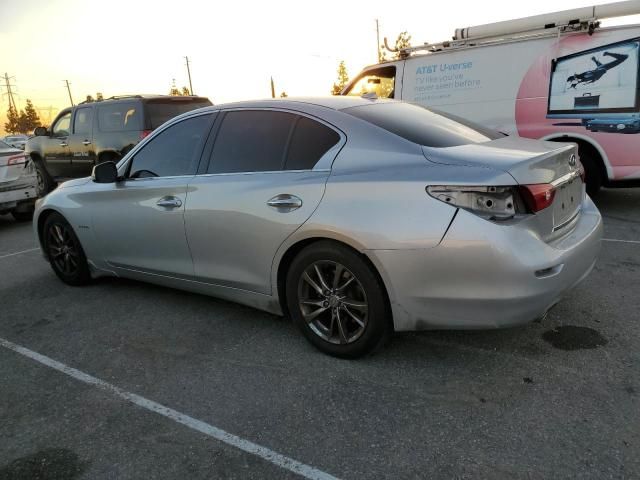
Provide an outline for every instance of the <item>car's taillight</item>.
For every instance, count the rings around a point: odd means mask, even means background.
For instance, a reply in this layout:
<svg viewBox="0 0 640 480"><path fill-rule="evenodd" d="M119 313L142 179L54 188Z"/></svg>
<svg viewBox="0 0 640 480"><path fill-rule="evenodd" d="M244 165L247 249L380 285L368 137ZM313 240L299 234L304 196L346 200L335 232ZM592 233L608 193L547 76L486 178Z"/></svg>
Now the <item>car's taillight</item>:
<svg viewBox="0 0 640 480"><path fill-rule="evenodd" d="M552 204L554 199L556 190L554 186L550 184L533 184L531 185L524 185L520 186L520 192L523 200L531 212L535 213L547 208Z"/></svg>
<svg viewBox="0 0 640 480"><path fill-rule="evenodd" d="M443 202L472 212L484 218L491 220L506 220L515 216L518 211L518 200L517 187L473 186L429 186L426 190L429 195Z"/></svg>
<svg viewBox="0 0 640 480"><path fill-rule="evenodd" d="M24 154L18 154L20 155L15 155L8 158L7 163L8 166L13 165L18 165L26 163L26 158L28 157Z"/></svg>
<svg viewBox="0 0 640 480"><path fill-rule="evenodd" d="M144 139L145 138L152 133L152 130L142 130L140 134L140 140Z"/></svg>

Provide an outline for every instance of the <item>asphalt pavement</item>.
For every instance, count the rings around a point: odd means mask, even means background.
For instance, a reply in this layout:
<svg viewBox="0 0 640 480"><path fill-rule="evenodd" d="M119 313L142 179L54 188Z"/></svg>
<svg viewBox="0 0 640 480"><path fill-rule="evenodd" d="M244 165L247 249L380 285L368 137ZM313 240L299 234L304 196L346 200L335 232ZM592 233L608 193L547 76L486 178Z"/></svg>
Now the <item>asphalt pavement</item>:
<svg viewBox="0 0 640 480"><path fill-rule="evenodd" d="M640 478L640 189L604 189L596 201L605 219L605 239L596 269L542 320L519 328L478 332L420 332L395 335L391 344L377 354L355 361L338 360L319 353L306 342L289 320L212 298L121 279L104 279L79 289L60 283L40 254L29 224L18 224L10 216L0 216L0 444L0 479L255 479L286 478L398 479L402 478L581 479Z"/></svg>

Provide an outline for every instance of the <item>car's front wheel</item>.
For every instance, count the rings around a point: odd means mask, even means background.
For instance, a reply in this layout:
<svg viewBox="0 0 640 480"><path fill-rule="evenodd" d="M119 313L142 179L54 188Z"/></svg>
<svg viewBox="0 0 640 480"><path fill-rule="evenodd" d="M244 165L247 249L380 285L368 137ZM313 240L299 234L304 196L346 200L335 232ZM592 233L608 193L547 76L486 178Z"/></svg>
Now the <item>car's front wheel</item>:
<svg viewBox="0 0 640 480"><path fill-rule="evenodd" d="M289 269L286 280L286 295L288 309L292 317L309 341L320 350L331 355L346 358L356 358L373 351L388 339L392 330L390 315L387 306L384 288L372 267L354 251L336 242L322 241L311 245L302 250L293 261Z"/></svg>
<svg viewBox="0 0 640 480"><path fill-rule="evenodd" d="M78 286L87 284L90 280L90 272L86 257L79 240L70 225L63 216L57 213L53 213L46 219L43 230L43 246L48 259L52 268L57 276L64 282L70 285Z"/></svg>

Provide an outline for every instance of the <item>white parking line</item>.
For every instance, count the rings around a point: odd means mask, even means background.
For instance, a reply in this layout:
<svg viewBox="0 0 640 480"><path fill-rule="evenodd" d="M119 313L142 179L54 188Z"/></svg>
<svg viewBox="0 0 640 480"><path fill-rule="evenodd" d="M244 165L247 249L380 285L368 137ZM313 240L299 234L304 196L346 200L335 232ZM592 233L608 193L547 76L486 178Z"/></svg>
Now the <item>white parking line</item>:
<svg viewBox="0 0 640 480"><path fill-rule="evenodd" d="M87 384L92 385L140 407L163 416L224 443L261 458L277 466L290 471L308 479L317 480L338 480L337 478L327 473L283 455L206 423L133 393L124 390L116 386L33 351L4 339L0 337L0 346L4 347Z"/></svg>
<svg viewBox="0 0 640 480"><path fill-rule="evenodd" d="M602 241L609 242L629 243L632 244L640 244L640 241L634 240L627 240L615 239L603 238Z"/></svg>
<svg viewBox="0 0 640 480"><path fill-rule="evenodd" d="M41 249L39 248L34 248L30 249L13 253L0 256L0 259L6 258L31 252L36 251Z"/></svg>

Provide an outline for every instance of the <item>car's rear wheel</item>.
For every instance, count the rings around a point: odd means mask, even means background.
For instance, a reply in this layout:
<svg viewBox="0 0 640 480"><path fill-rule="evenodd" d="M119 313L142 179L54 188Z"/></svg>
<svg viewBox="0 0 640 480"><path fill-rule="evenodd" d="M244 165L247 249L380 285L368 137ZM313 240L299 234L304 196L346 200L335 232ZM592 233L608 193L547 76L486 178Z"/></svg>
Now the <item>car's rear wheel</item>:
<svg viewBox="0 0 640 480"><path fill-rule="evenodd" d="M344 246L334 242L322 241L311 245L302 250L293 261L289 269L286 280L286 294L288 310L296 323L310 342L320 350L331 355L346 358L356 358L373 351L388 339L392 330L384 288L372 267L355 252Z"/></svg>
<svg viewBox="0 0 640 480"><path fill-rule="evenodd" d="M70 285L78 286L87 284L90 280L90 273L86 257L79 240L75 234L72 228L62 215L53 213L46 219L43 230L43 246L48 259L52 268L57 276L64 282Z"/></svg>

